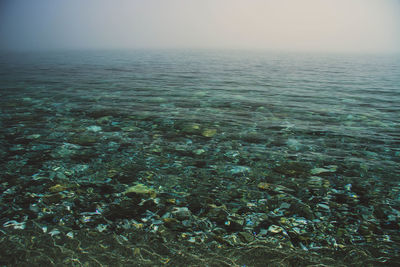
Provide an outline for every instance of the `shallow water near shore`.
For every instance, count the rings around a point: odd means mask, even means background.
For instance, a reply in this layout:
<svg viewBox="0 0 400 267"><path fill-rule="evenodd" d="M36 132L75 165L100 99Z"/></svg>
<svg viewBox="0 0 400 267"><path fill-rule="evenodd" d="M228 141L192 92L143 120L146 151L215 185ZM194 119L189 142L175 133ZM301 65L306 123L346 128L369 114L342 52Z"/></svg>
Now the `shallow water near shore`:
<svg viewBox="0 0 400 267"><path fill-rule="evenodd" d="M294 54L235 51L113 51L26 53L0 55L0 191L0 246L2 253L0 264L5 266L38 264L89 266L107 265L170 266L301 266L317 264L367 266L400 264L400 60L400 56Z"/></svg>

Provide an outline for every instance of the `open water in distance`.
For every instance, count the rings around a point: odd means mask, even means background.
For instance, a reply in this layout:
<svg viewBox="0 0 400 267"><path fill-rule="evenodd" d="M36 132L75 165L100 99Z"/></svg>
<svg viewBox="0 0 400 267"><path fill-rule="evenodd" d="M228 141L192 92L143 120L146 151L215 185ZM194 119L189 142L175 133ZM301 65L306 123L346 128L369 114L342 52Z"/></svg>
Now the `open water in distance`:
<svg viewBox="0 0 400 267"><path fill-rule="evenodd" d="M295 247L306 249L325 247L336 249L349 245L372 246L388 259L399 255L398 246L392 242L399 241L400 173L400 56L367 55L278 54L238 51L161 51L105 51L2 54L0 58L0 105L2 188L4 192L13 186L20 187L33 177L48 177L48 183L30 205L46 195L51 186L73 182L108 183L116 185L111 194L121 185L128 186L140 184L169 196L177 206L188 207L192 215L209 220L217 227L226 228L232 215L244 220L236 229L226 229L225 238L240 231L252 233L261 240L285 239ZM95 201L102 208L106 217L115 223L120 219L139 220L147 215L145 211L131 216L113 213L114 200ZM328 230L297 230L291 235L287 218L304 218L312 225L324 224ZM3 222L24 219L3 207ZM227 215L217 219L209 210L222 205ZM43 224L40 211L36 216L25 218L25 222L36 220ZM154 208L150 210L162 217L167 209ZM82 222L78 228L91 227L95 229L100 223L87 226ZM3 198L3 203L12 202L13 197ZM191 202L191 197L202 204L197 206ZM58 205L59 201L44 203ZM74 203L65 196L64 201ZM180 231L191 232L183 227Z"/></svg>

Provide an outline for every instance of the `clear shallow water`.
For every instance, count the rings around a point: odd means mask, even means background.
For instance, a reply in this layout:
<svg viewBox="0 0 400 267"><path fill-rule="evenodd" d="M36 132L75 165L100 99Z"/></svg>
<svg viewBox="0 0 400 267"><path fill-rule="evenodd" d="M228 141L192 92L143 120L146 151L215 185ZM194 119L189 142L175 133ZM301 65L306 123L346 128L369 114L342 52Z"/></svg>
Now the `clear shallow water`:
<svg viewBox="0 0 400 267"><path fill-rule="evenodd" d="M189 207L192 214L223 228L230 219L225 217L222 224L207 211L207 205L225 205L227 214L251 221L255 226L245 225L234 231L246 231L257 235L271 225L278 225L288 231L295 226L285 224L281 218L305 218L317 228L322 224L329 229L319 236L310 230L310 238L285 238L295 247L310 249L323 246L338 249L338 244L371 246L379 240L389 257L398 255L398 248L393 242L399 241L400 177L400 58L395 56L272 54L256 52L190 51L139 51L125 52L98 51L0 55L1 151L3 175L2 188L4 192L13 186L23 188L32 177L46 177L50 180L40 193L46 195L50 187L67 181L115 184L115 188L141 183L175 199L178 206ZM115 195L108 200L92 202L102 207L107 218L118 224L120 219L113 211ZM12 213L3 208L4 220L22 220L23 216ZM265 226L261 212L277 220ZM153 208L152 212L162 216L169 209ZM277 238L267 233L259 236L263 240ZM338 234L346 226L352 234ZM201 208L193 204L193 200L205 203ZM138 220L143 212L127 219ZM73 202L72 198L63 198L66 203ZM1 200L6 203L12 201L12 197ZM336 240L323 243L328 237ZM272 189L280 185L287 189ZM359 233L365 223L366 231ZM384 236L389 236L390 241L384 241ZM40 220L41 214L31 220Z"/></svg>
<svg viewBox="0 0 400 267"><path fill-rule="evenodd" d="M273 148L306 160L317 160L313 154L320 153L329 160L343 162L354 153L363 164L389 169L398 175L396 163L399 163L400 83L400 59L395 57L364 56L273 54L216 51L212 52L168 51L144 52L110 52L30 54L21 54L16 57L3 56L1 71L1 92L3 96L12 98L35 96L44 101L44 107L54 112L74 109L88 112L98 109L107 109L130 116L140 116L158 120L173 127L178 122L198 122L222 127L219 133L227 136L232 135L245 136L249 133L258 133L262 150ZM282 143L283 147L275 146L273 142Z"/></svg>

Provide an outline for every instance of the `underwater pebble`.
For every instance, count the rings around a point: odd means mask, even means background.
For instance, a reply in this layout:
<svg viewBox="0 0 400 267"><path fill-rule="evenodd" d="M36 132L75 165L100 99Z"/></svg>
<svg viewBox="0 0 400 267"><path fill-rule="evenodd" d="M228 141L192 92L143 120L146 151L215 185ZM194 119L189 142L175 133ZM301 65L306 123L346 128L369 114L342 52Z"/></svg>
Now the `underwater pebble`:
<svg viewBox="0 0 400 267"><path fill-rule="evenodd" d="M204 129L201 134L205 137L213 137L217 132L217 130L215 129L210 129L206 128L208 129Z"/></svg>
<svg viewBox="0 0 400 267"><path fill-rule="evenodd" d="M147 195L153 198L157 197L156 196L156 192L152 188L148 187L143 184L137 184L137 185L127 188L124 192L125 195L133 194L142 195Z"/></svg>
<svg viewBox="0 0 400 267"><path fill-rule="evenodd" d="M238 235L241 240L246 243L249 243L255 240L255 239L254 235L251 234L247 232L239 232Z"/></svg>
<svg viewBox="0 0 400 267"><path fill-rule="evenodd" d="M251 171L250 167L244 166L234 166L234 167L230 169L230 173L233 174L242 174L247 173Z"/></svg>
<svg viewBox="0 0 400 267"><path fill-rule="evenodd" d="M102 130L103 129L99 126L90 126L86 128L88 131L94 132L98 132Z"/></svg>
<svg viewBox="0 0 400 267"><path fill-rule="evenodd" d="M327 210L330 210L330 207L328 205L319 203L318 205L317 203L317 206Z"/></svg>
<svg viewBox="0 0 400 267"><path fill-rule="evenodd" d="M311 174L318 174L323 173L330 172L330 170L322 168L315 168L311 170Z"/></svg>
<svg viewBox="0 0 400 267"><path fill-rule="evenodd" d="M199 155L204 154L206 151L203 149L197 149L193 151L194 154Z"/></svg>
<svg viewBox="0 0 400 267"><path fill-rule="evenodd" d="M50 234L52 236L59 235L60 233L61 232L57 229L54 229L51 231L47 233Z"/></svg>
<svg viewBox="0 0 400 267"><path fill-rule="evenodd" d="M337 166L335 165L331 165L324 168L314 168L311 170L311 174L319 174L329 172L335 172L337 170Z"/></svg>
<svg viewBox="0 0 400 267"><path fill-rule="evenodd" d="M3 224L3 227L12 227L13 229L17 229L22 230L26 228L26 222L18 222L14 220L10 220L12 221L8 221Z"/></svg>
<svg viewBox="0 0 400 267"><path fill-rule="evenodd" d="M188 219L191 217L191 213L189 209L186 207L175 207L171 212L172 215L179 220L183 220Z"/></svg>
<svg viewBox="0 0 400 267"><path fill-rule="evenodd" d="M271 225L270 227L269 225L268 232L275 234L283 232L283 231L282 227L275 225Z"/></svg>
<svg viewBox="0 0 400 267"><path fill-rule="evenodd" d="M61 192L66 190L68 187L64 185L58 184L56 185L55 185L49 188L49 191L55 193Z"/></svg>

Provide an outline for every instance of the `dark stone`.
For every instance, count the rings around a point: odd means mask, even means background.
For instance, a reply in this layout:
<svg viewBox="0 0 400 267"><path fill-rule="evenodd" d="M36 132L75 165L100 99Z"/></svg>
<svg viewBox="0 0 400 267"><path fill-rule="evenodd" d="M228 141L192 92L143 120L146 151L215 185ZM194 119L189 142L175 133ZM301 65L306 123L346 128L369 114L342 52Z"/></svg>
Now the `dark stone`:
<svg viewBox="0 0 400 267"><path fill-rule="evenodd" d="M168 218L164 219L164 225L168 228L173 231L177 231L182 232L180 231L185 231L186 228L176 219L174 218Z"/></svg>
<svg viewBox="0 0 400 267"><path fill-rule="evenodd" d="M259 233L261 229L268 229L271 225L276 224L277 224L277 220L274 219L270 217L266 218L268 219L263 220L254 228L254 232Z"/></svg>
<svg viewBox="0 0 400 267"><path fill-rule="evenodd" d="M103 194L111 194L116 192L115 187L109 184L102 184L100 187L100 192Z"/></svg>
<svg viewBox="0 0 400 267"><path fill-rule="evenodd" d="M109 206L109 210L104 213L104 216L108 219L112 220L115 219L121 219L138 218L147 210L154 211L157 206L152 198L140 204L138 203L141 201L139 198L133 199L130 198L122 200L119 204L113 204Z"/></svg>
<svg viewBox="0 0 400 267"><path fill-rule="evenodd" d="M307 163L295 162L286 162L274 167L274 171L278 172L278 173L290 176L298 177L301 176L305 176L309 174L310 167Z"/></svg>
<svg viewBox="0 0 400 267"><path fill-rule="evenodd" d="M291 212L305 218L309 220L313 220L315 217L310 207L307 205L303 203L299 202L293 202L295 203L291 203Z"/></svg>
<svg viewBox="0 0 400 267"><path fill-rule="evenodd" d="M155 199L149 199L140 204L141 210L142 210L146 211L144 210L155 211L157 209L157 205L154 200Z"/></svg>
<svg viewBox="0 0 400 267"><path fill-rule="evenodd" d="M389 207L387 205L381 204L379 205L374 206L374 212L373 212L375 217L381 220L387 220L387 214L389 211Z"/></svg>
<svg viewBox="0 0 400 267"><path fill-rule="evenodd" d="M384 229L391 230L399 230L400 228L400 226L398 222L392 221L386 221L381 223L381 227Z"/></svg>
<svg viewBox="0 0 400 267"><path fill-rule="evenodd" d="M38 219L41 221L43 221L47 223L54 223L54 221L55 215L53 214L44 214L43 216Z"/></svg>
<svg viewBox="0 0 400 267"><path fill-rule="evenodd" d="M249 207L246 206L242 206L237 210L237 214L244 214L251 211Z"/></svg>
<svg viewBox="0 0 400 267"><path fill-rule="evenodd" d="M225 225L225 223L227 220L228 212L221 207L215 206L211 206L209 212L208 210L207 216L210 220L215 222L220 225Z"/></svg>
<svg viewBox="0 0 400 267"><path fill-rule="evenodd" d="M203 168L207 166L207 162L202 160L197 160L194 162L194 166L198 167L199 168Z"/></svg>
<svg viewBox="0 0 400 267"><path fill-rule="evenodd" d="M212 203L212 199L202 196L192 195L188 197L188 207L193 214L198 214L206 211L210 208L206 205Z"/></svg>
<svg viewBox="0 0 400 267"><path fill-rule="evenodd" d="M63 195L59 193L54 193L56 194L52 194L43 196L43 199L44 203L48 204L52 204L57 203L63 198Z"/></svg>
<svg viewBox="0 0 400 267"><path fill-rule="evenodd" d="M230 232L234 232L241 231L243 228L243 224L240 223L234 220L229 220L227 224L225 222L224 227L225 229Z"/></svg>
<svg viewBox="0 0 400 267"><path fill-rule="evenodd" d="M241 240L245 243L249 243L255 240L255 238L251 233L245 232L239 232L238 235Z"/></svg>
<svg viewBox="0 0 400 267"><path fill-rule="evenodd" d="M88 149L84 149L86 150L82 150L78 151L71 156L71 159L74 161L81 163L86 163L90 162L98 156L98 152L97 154L94 150Z"/></svg>

